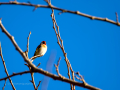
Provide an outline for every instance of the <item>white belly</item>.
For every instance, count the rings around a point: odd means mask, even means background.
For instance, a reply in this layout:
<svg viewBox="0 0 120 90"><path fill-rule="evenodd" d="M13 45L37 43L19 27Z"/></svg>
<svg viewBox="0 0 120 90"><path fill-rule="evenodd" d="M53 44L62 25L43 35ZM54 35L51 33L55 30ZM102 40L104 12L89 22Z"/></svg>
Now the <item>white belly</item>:
<svg viewBox="0 0 120 90"><path fill-rule="evenodd" d="M40 53L39 51L39 55L44 55L46 53L47 49L48 48L41 48Z"/></svg>

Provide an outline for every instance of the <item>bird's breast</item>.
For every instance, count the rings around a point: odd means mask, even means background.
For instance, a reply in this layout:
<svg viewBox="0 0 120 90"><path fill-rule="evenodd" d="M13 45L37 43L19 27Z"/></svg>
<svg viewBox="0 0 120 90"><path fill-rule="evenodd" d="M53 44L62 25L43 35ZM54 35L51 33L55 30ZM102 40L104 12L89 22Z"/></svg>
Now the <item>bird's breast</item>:
<svg viewBox="0 0 120 90"><path fill-rule="evenodd" d="M42 46L39 51L39 55L44 55L45 54L47 50L47 46L46 45L42 45Z"/></svg>

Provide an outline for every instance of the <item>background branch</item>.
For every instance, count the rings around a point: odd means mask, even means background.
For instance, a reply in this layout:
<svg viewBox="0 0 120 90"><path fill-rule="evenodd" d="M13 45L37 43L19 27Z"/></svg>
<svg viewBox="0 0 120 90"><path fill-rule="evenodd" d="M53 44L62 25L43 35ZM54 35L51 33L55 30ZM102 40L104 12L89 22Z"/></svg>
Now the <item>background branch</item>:
<svg viewBox="0 0 120 90"><path fill-rule="evenodd" d="M7 79L6 79L3 87L2 90L4 90L4 87L5 89Z"/></svg>
<svg viewBox="0 0 120 90"><path fill-rule="evenodd" d="M63 45L63 41L60 36L59 27L59 25L58 27L55 19L54 10L52 8L52 14L51 15L53 23L53 28L57 37L57 42L59 45L62 51L65 58L65 61L67 66L69 79L71 80L70 72L69 67L69 65L67 57L67 53L65 53L64 46ZM70 85L72 90L72 88L73 88L71 83ZM61 40L61 45L60 43ZM57 30L56 28L57 26Z"/></svg>
<svg viewBox="0 0 120 90"><path fill-rule="evenodd" d="M4 4L10 5L10 4L14 5L18 5L29 6L35 7L36 8L32 11L34 11L38 8L51 8L61 11L59 14L64 13L70 13L78 15L89 18L93 20L98 20L108 22L114 24L118 26L120 26L120 23L117 22L109 19L107 18L103 18L90 15L83 13L82 13L79 11L73 11L69 10L56 7L52 5L51 6L47 5L34 4L28 3L22 3L15 1L11 1L9 2L0 2L0 5L6 5Z"/></svg>
<svg viewBox="0 0 120 90"><path fill-rule="evenodd" d="M74 71L73 71L70 63L67 57L67 53L65 52L63 44L63 40L61 38L59 30L59 25L58 27L57 23L55 19L54 11L51 7L52 11L52 14L51 15L53 23L53 28L56 34L57 38L57 42L61 49L65 58L64 60L65 60L67 66L69 79L71 79L70 72L70 68L72 73L72 78L74 81ZM72 87L72 84L70 84L71 88L71 90L75 90L75 86L73 85ZM57 28L56 29L56 27L57 27Z"/></svg>
<svg viewBox="0 0 120 90"><path fill-rule="evenodd" d="M39 83L36 88L37 90L40 85L41 81L39 81Z"/></svg>
<svg viewBox="0 0 120 90"><path fill-rule="evenodd" d="M75 76L77 80L77 79L83 82L86 85L88 84L85 81L82 75L81 76L79 72L76 72L76 74L79 76L78 78L77 76ZM79 78L79 77L81 77Z"/></svg>
<svg viewBox="0 0 120 90"><path fill-rule="evenodd" d="M3 58L2 52L1 43L0 44L0 55L4 66L5 72L7 75L8 77L9 75L6 67L5 62ZM13 89L14 90L16 90L13 84L11 79L10 78L9 76L9 83L10 82ZM6 84L6 79L5 82ZM4 84L4 86L5 86L5 85ZM4 90L4 87L3 88Z"/></svg>
<svg viewBox="0 0 120 90"><path fill-rule="evenodd" d="M119 21L117 11L116 14L116 22L119 23Z"/></svg>
<svg viewBox="0 0 120 90"><path fill-rule="evenodd" d="M11 77L14 77L15 76L24 74L31 73L31 71L22 71L24 72L14 73L13 74L6 77L0 79L0 81L5 80Z"/></svg>

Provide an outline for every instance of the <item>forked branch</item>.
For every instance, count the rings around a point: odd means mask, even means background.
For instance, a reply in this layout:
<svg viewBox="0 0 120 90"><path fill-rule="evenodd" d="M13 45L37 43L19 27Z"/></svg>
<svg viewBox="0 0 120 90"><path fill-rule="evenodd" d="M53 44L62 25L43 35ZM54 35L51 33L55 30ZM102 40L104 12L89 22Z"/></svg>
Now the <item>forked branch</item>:
<svg viewBox="0 0 120 90"><path fill-rule="evenodd" d="M54 79L55 80L57 80L65 82L72 84L76 86L79 86L87 89L96 90L101 90L98 88L94 87L90 85L86 85L86 86L82 83L68 79L69 78L61 78L58 76L46 71L41 69L42 68L37 68L30 60L26 55L20 48L17 44L13 36L11 36L11 34L6 30L1 21L0 19L0 27L4 34L5 32L6 35L11 41L16 49L20 54L23 58L26 63L32 68L32 72L36 72L44 75Z"/></svg>

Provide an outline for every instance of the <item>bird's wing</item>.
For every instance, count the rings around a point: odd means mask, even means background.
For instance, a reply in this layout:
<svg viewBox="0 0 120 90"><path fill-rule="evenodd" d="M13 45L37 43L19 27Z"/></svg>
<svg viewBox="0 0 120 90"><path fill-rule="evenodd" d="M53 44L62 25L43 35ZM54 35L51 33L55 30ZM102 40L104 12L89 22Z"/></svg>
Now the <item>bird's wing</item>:
<svg viewBox="0 0 120 90"><path fill-rule="evenodd" d="M36 49L36 50L34 54L34 56L38 55L39 53L39 48L41 47L41 43Z"/></svg>

